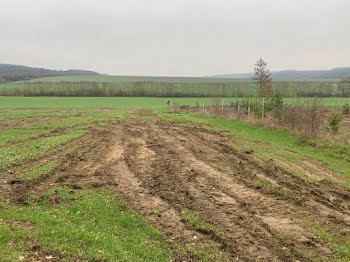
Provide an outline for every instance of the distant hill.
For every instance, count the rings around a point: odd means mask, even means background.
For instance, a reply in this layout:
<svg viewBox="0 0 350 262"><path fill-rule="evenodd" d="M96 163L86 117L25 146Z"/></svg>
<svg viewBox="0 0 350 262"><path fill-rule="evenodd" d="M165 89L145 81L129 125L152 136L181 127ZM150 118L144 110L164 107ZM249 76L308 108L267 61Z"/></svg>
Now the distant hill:
<svg viewBox="0 0 350 262"><path fill-rule="evenodd" d="M52 76L69 76L80 75L78 76L87 75L98 75L98 73L96 72L85 70L53 70L41 68L35 68L26 66L18 65L4 64L0 64L0 82L7 82L24 80L28 80L41 77Z"/></svg>
<svg viewBox="0 0 350 262"><path fill-rule="evenodd" d="M350 67L345 67L343 68L336 68L329 70L313 70L307 71L289 70L276 72L272 72L272 78L279 79L340 79L350 77ZM239 74L229 74L219 75L207 76L210 78L251 78L253 75L253 73L243 73Z"/></svg>

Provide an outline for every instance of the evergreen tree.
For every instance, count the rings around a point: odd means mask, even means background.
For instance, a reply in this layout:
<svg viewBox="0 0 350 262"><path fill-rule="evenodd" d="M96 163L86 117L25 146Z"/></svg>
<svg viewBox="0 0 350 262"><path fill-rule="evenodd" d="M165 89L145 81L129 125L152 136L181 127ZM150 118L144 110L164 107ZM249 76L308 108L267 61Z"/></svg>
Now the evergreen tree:
<svg viewBox="0 0 350 262"><path fill-rule="evenodd" d="M265 97L269 98L272 94L271 78L271 74L269 70L267 68L267 64L261 57L256 63L254 69L254 77L252 78L258 87L258 98Z"/></svg>

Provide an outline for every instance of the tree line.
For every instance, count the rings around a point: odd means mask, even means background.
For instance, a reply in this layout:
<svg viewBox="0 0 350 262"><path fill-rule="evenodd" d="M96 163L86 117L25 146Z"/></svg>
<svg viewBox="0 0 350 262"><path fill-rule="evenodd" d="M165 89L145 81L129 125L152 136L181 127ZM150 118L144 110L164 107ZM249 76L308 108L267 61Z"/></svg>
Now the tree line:
<svg viewBox="0 0 350 262"><path fill-rule="evenodd" d="M77 82L69 82L65 81L59 82L28 82L21 84L13 84L12 88L10 83L0 88L0 96L89 96L114 97L112 96L167 97L263 97L267 98L277 93L285 97L350 97L350 80L344 80L340 83L332 81L272 81L265 77L260 83L257 77L254 81L250 81L218 83L176 83L147 81L133 82L89 82L85 81Z"/></svg>
<svg viewBox="0 0 350 262"><path fill-rule="evenodd" d="M0 83L12 82L17 81L34 79L35 78L51 76L62 76L85 75L97 75L98 73L92 71L84 70L54 70L42 68L36 68L25 66L20 65L4 64L0 64Z"/></svg>

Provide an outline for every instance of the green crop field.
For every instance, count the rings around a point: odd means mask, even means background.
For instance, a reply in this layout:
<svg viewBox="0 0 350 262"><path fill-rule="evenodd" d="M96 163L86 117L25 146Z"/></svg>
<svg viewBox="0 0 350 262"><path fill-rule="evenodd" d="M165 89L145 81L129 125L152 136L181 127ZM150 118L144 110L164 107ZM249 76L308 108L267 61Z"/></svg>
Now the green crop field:
<svg viewBox="0 0 350 262"><path fill-rule="evenodd" d="M300 142L302 135L285 130L274 129L234 120L183 112L168 112L167 103L182 105L210 105L218 102L210 98L97 97L16 97L0 97L0 252L2 261L34 261L38 260L69 261L233 261L238 257L244 261L252 256L270 260L271 256L282 261L320 261L325 255L336 261L348 261L350 257L350 242L344 225L348 215L350 184L349 145L338 141L316 138L306 143ZM350 102L350 98L323 98L320 103L329 106L339 106ZM313 98L296 99L289 98L287 104L309 101L314 102ZM223 103L237 102L237 98L224 98ZM265 251L254 253L262 244ZM273 221L285 221L281 225Z"/></svg>
<svg viewBox="0 0 350 262"><path fill-rule="evenodd" d="M165 108L168 101L181 105L189 105L193 106L199 103L207 105L211 104L213 100L212 98L162 98L140 97L0 97L0 108L86 108L154 108ZM330 106L335 106L339 107L347 103L350 103L350 98L319 98L321 105ZM307 101L312 102L314 98L307 98L299 99L289 98L285 100L287 104L292 104L301 101ZM242 101L245 99L239 98L224 98L223 101L227 104L231 102L235 102L238 100Z"/></svg>

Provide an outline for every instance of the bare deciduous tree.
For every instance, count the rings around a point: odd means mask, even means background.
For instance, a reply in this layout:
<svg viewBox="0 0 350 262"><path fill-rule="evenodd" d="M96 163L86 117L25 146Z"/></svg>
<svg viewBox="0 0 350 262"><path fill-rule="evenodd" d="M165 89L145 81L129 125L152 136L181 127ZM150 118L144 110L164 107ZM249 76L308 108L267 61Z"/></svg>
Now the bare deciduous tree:
<svg viewBox="0 0 350 262"><path fill-rule="evenodd" d="M270 97L272 94L271 78L271 74L267 68L267 64L261 57L256 63L254 69L254 77L252 78L259 88L258 93L259 98L262 97Z"/></svg>

